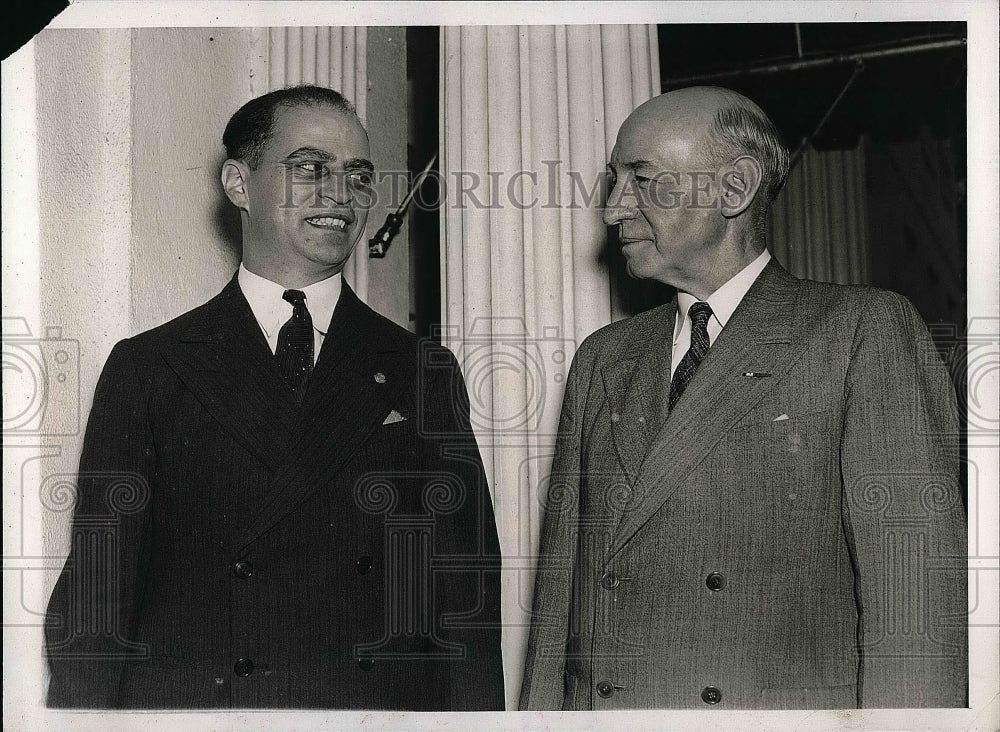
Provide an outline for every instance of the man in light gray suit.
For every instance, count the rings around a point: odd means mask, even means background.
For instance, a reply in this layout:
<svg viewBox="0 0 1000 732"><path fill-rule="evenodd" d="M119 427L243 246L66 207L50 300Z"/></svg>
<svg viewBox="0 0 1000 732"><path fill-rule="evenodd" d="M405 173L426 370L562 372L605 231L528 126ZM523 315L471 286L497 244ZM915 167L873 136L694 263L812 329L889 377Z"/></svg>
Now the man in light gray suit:
<svg viewBox="0 0 1000 732"><path fill-rule="evenodd" d="M837 286L794 278L765 249L765 216L788 171L788 155L768 117L748 99L722 88L690 88L659 96L637 108L621 127L610 165L614 181L604 221L617 226L630 275L676 286L678 294L671 303L598 330L581 345L570 370L546 506L521 702L522 709L964 707L967 699L966 531L958 468L958 420L953 387L919 316L902 296L872 288Z"/></svg>

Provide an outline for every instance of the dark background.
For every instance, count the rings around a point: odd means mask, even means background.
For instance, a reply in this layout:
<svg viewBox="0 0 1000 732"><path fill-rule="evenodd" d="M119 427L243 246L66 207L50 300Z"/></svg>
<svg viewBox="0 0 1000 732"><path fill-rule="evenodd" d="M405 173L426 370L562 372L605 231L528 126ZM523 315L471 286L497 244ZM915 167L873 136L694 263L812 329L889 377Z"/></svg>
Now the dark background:
<svg viewBox="0 0 1000 732"><path fill-rule="evenodd" d="M910 299L927 323L937 349L948 365L956 391L961 424L967 428L969 365L964 341L967 312L966 133L967 85L966 24L962 22L662 25L658 27L662 91L703 83L729 87L756 101L770 116L793 151L805 141L817 150L845 150L863 144L865 205L870 284L898 292ZM962 486L967 486L967 430L962 430L959 448ZM936 50L915 50L931 44L953 45Z"/></svg>
<svg viewBox="0 0 1000 732"><path fill-rule="evenodd" d="M792 151L806 138L815 150L853 149L863 137L866 177L866 205L870 284L897 291L912 301L947 351L950 334L965 325L966 313L966 47L902 51L941 42L964 42L966 35L965 22L910 22L902 23L746 24L658 25L662 91L703 83L731 88L756 101L776 124ZM864 65L816 135L816 128L855 72L858 59ZM814 68L797 68L805 60L824 64ZM751 71L770 66L765 73Z"/></svg>
<svg viewBox="0 0 1000 732"><path fill-rule="evenodd" d="M912 301L931 328L941 350L947 356L966 322L966 55L964 22L900 22L892 23L710 24L658 25L661 91L699 84L727 86L755 100L772 118L793 151L806 139L815 150L853 149L863 137L870 284L898 291ZM411 91L409 147L410 170L419 170L438 149L438 77L439 27L427 26L407 29L407 75ZM440 317L439 219L436 212L410 209L411 272L417 287L415 307L417 334L427 335ZM670 295L669 289L631 281L628 300L633 311L652 307ZM951 48L871 56L940 42L959 44ZM621 253L612 251L609 262L616 280L622 268ZM853 75L854 80L831 112L831 106ZM804 61L822 64L815 68L793 68ZM869 55L855 76L857 56ZM767 66L766 74L753 71Z"/></svg>
<svg viewBox="0 0 1000 732"><path fill-rule="evenodd" d="M805 141L816 150L849 149L864 141L866 176L866 206L870 283L900 292L913 302L924 318L946 356L966 323L966 50L964 46L887 55L893 51L934 43L965 41L965 22L897 22L893 23L665 24L657 26L662 91L698 84L729 86L754 100L771 116L793 151ZM438 149L439 26L407 28L408 162L410 170L420 170ZM411 276L416 283L413 306L417 333L426 336L440 319L440 238L437 212L410 208ZM3 33L4 58L19 47L68 4L63 0L41 0L9 8ZM650 307L669 295L669 290L632 282L634 311ZM622 267L620 253L610 252L610 262L616 281ZM436 200L434 175L426 181L425 199Z"/></svg>
<svg viewBox="0 0 1000 732"><path fill-rule="evenodd" d="M864 190L869 283L901 293L913 303L926 322L955 382L962 425L967 422L967 357L963 341L967 316L966 133L967 81L966 28L965 22L895 22L891 23L671 24L657 26L662 92L691 85L717 85L734 89L758 103L777 125L791 151L805 144L818 151L853 149L860 143L864 152ZM412 27L407 29L407 75L410 88L409 167L416 172L438 149L438 85L439 27ZM418 335L428 335L440 318L440 237L437 211L410 210L411 274L415 283L415 322ZM627 279L610 231L609 260L613 280L630 310L639 311L659 304L672 295L670 288ZM964 485L966 447L964 430L960 451Z"/></svg>

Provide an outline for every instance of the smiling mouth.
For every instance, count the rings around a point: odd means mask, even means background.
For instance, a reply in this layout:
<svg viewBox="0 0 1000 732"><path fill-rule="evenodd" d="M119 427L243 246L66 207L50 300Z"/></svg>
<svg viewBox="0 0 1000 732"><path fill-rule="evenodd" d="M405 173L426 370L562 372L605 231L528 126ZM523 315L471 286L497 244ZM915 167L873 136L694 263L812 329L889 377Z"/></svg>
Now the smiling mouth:
<svg viewBox="0 0 1000 732"><path fill-rule="evenodd" d="M347 224L346 219L335 217L313 217L305 219L307 223L318 228L331 229L337 231L345 231Z"/></svg>

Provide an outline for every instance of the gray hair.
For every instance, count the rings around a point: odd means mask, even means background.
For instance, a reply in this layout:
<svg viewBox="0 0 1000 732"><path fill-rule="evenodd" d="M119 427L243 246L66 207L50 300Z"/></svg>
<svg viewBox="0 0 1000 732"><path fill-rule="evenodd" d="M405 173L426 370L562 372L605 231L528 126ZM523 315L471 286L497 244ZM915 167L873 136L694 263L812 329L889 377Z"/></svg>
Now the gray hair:
<svg viewBox="0 0 1000 732"><path fill-rule="evenodd" d="M706 152L709 158L717 163L729 163L744 155L752 156L760 164L762 180L759 191L764 197L752 213L752 225L756 232L763 237L766 225L766 217L770 206L782 189L789 171L789 153L776 127L763 111L739 97L717 111Z"/></svg>

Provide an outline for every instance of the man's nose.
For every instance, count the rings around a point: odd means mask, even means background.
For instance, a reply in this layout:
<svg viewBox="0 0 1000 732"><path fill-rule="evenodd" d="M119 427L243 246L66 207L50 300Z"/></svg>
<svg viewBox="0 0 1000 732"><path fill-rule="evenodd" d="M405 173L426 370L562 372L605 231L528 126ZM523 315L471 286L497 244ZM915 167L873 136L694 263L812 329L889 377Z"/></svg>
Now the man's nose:
<svg viewBox="0 0 1000 732"><path fill-rule="evenodd" d="M354 189L349 185L346 173L335 173L323 179L317 189L317 196L322 199L326 200L338 205L346 205L352 203L354 198Z"/></svg>
<svg viewBox="0 0 1000 732"><path fill-rule="evenodd" d="M610 191L602 216L604 223L608 226L614 226L623 221L635 217L635 204L634 197L628 194L622 181L618 180Z"/></svg>

